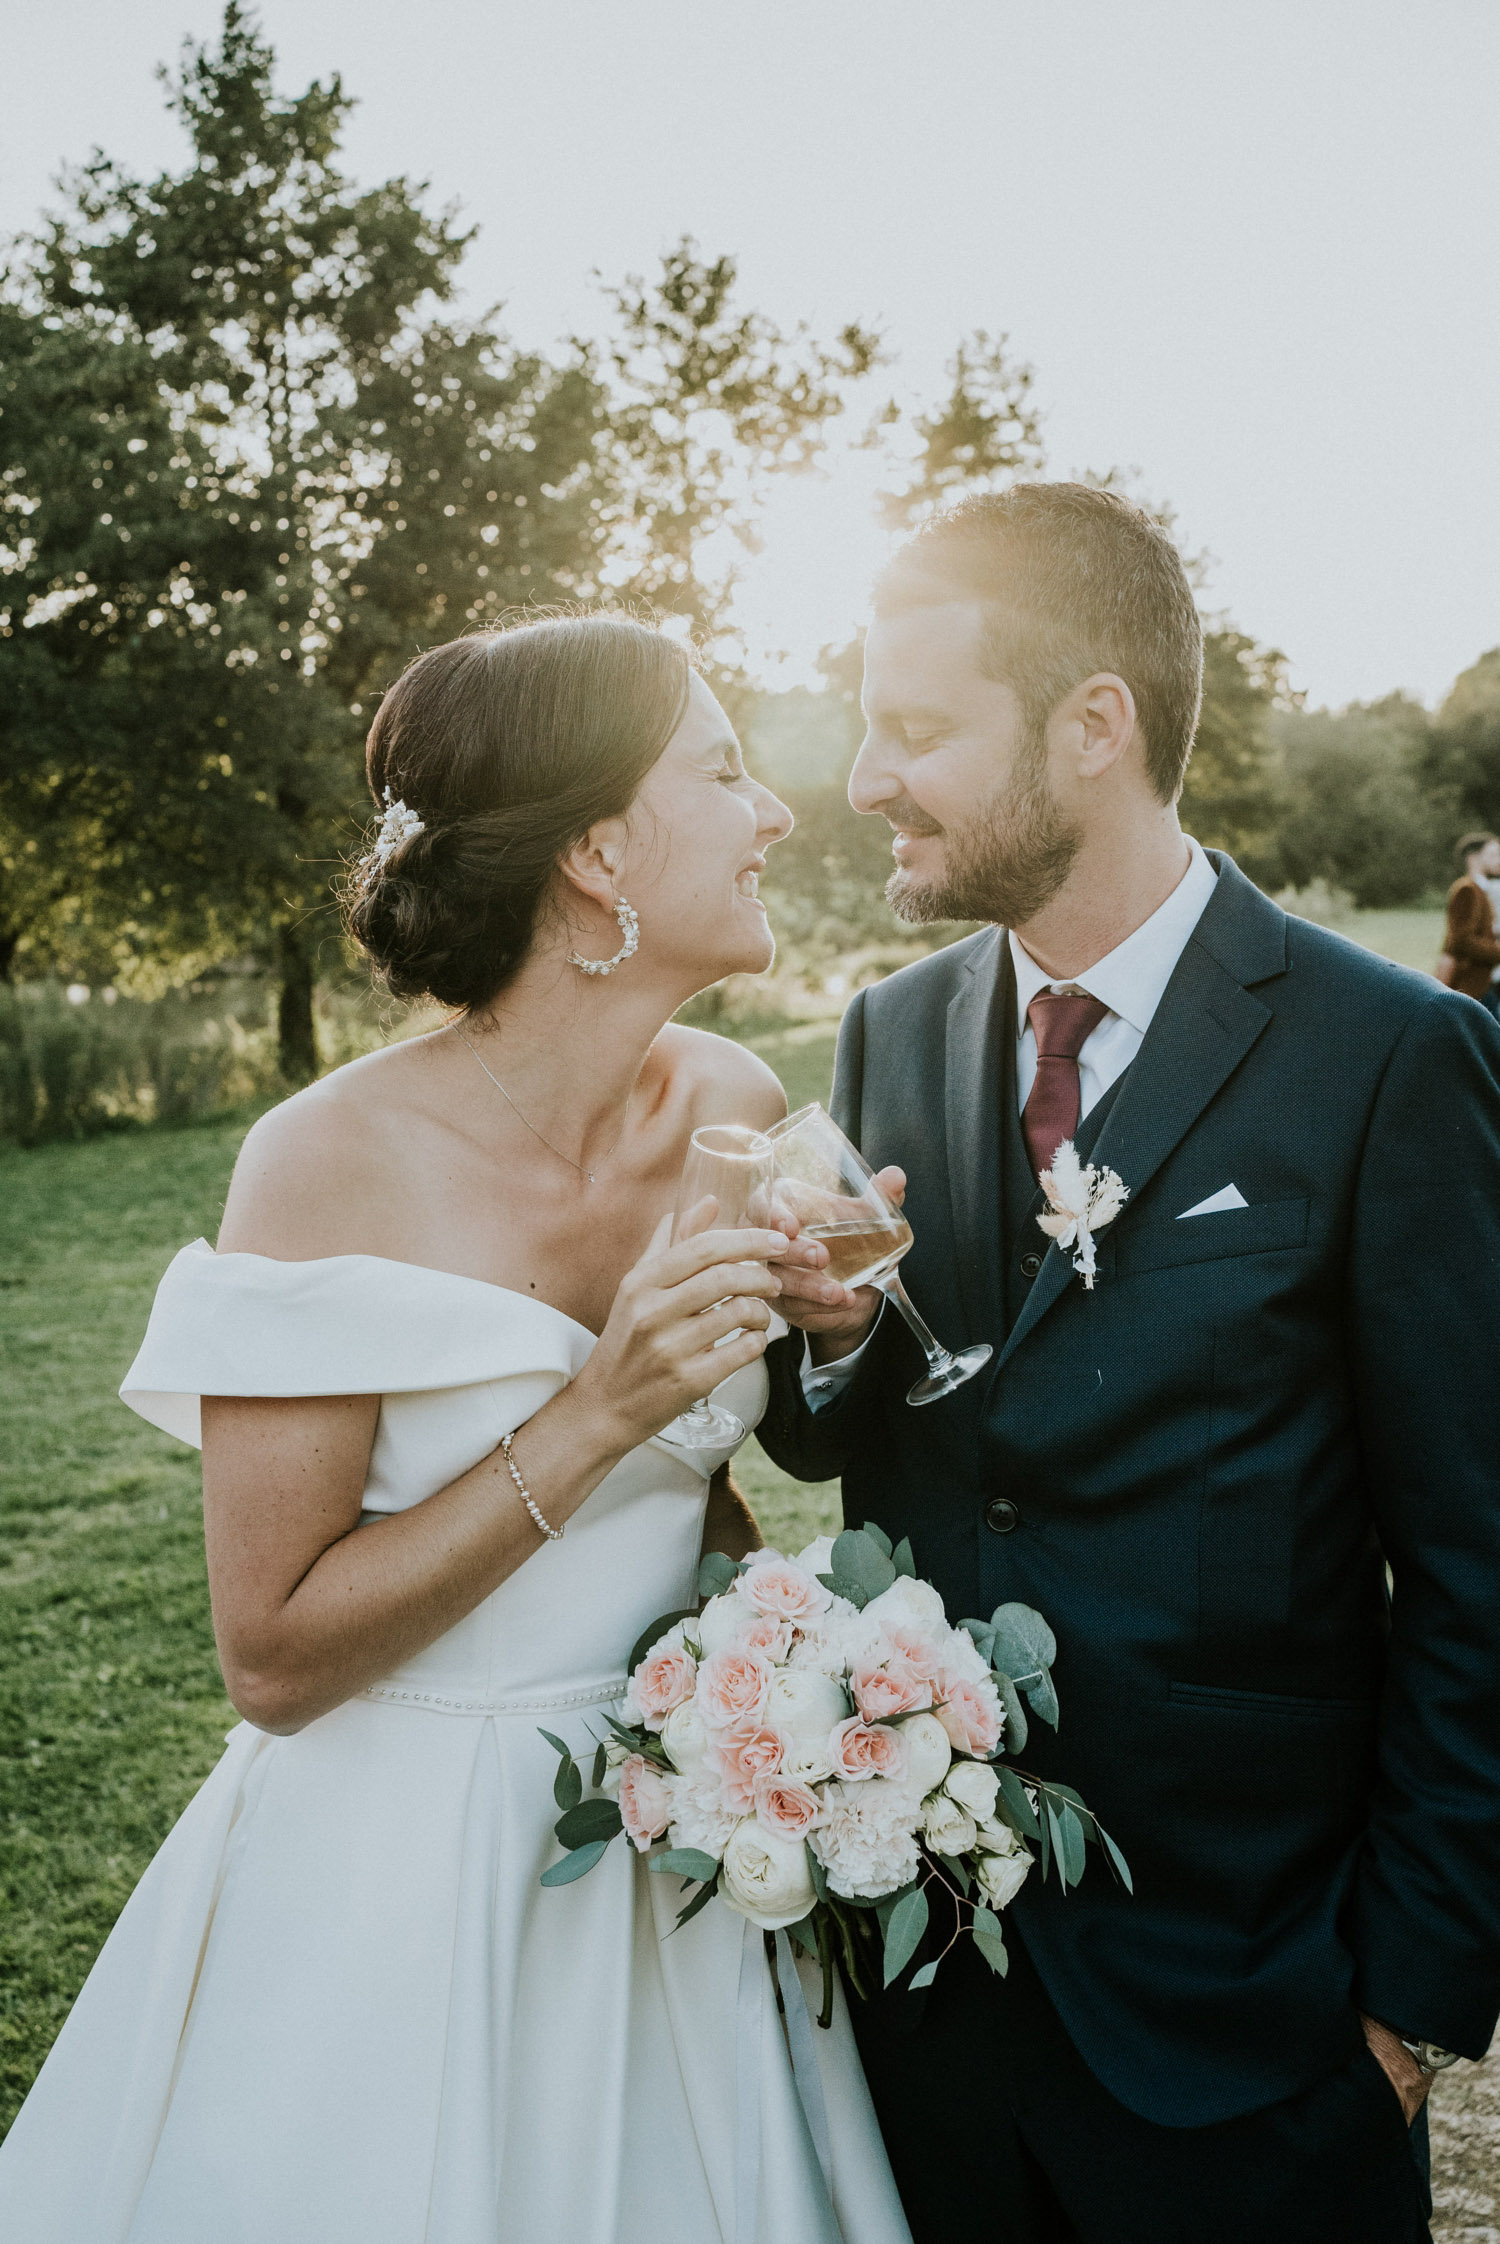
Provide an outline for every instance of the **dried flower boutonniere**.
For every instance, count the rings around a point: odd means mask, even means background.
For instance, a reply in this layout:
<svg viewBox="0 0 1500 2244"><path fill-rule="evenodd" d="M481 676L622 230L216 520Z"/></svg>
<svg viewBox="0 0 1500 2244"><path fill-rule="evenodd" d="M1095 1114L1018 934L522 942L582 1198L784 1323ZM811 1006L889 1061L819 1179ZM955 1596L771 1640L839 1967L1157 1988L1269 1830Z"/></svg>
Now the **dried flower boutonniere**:
<svg viewBox="0 0 1500 2244"><path fill-rule="evenodd" d="M1051 1167L1040 1175L1040 1183L1050 1207L1037 1218L1040 1227L1064 1249L1073 1248L1073 1268L1083 1277L1086 1290L1094 1290L1096 1271L1094 1235L1114 1220L1130 1195L1119 1176L1110 1167L1083 1166L1072 1140L1064 1140L1057 1149Z"/></svg>

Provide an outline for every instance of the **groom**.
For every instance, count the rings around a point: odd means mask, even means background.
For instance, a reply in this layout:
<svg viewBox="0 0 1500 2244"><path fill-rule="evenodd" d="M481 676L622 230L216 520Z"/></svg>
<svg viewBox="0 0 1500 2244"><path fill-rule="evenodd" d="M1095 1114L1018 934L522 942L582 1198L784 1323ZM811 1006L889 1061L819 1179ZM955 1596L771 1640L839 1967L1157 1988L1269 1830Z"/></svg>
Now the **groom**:
<svg viewBox="0 0 1500 2244"><path fill-rule="evenodd" d="M1042 483L966 502L913 538L881 580L866 649L866 732L850 800L894 828L892 902L907 920L982 919L983 931L856 995L840 1033L834 1109L869 1161L907 1172L908 1290L947 1344L992 1343L992 1366L931 1409L903 1401L922 1361L903 1324L874 1297L790 1273L782 1304L806 1332L776 1346L764 1448L803 1479L842 1474L846 1519L906 1536L956 1619L1015 1599L1039 1608L1057 1632L1061 1736L1033 1727L1025 1764L1077 1786L1129 1859L1133 1899L1095 1855L1077 1894L1032 1875L1006 1916L1010 1973L995 1979L965 1941L926 1994L877 2000L857 2021L869 2078L917 2244L1414 2244L1428 2236L1424 2096L1436 2068L1485 2053L1500 2009L1500 1486L1492 1403L1500 1324L1500 1030L1479 1006L1280 911L1222 855L1184 838L1175 813L1200 702L1201 630L1176 551L1150 519L1112 494ZM1129 1188L1124 1210L1099 1234L1093 1291L1039 1226L1039 1175L1065 1139Z"/></svg>

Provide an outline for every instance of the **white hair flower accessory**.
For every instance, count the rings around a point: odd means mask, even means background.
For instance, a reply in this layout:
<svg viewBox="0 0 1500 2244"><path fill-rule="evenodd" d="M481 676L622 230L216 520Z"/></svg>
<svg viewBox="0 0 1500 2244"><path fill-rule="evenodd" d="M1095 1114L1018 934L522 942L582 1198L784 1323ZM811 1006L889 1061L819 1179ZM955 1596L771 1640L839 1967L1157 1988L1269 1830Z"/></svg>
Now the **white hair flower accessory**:
<svg viewBox="0 0 1500 2244"><path fill-rule="evenodd" d="M384 791L385 814L371 852L372 860L376 867L383 868L393 854L412 838L426 830L424 821L399 798L393 800L389 786Z"/></svg>
<svg viewBox="0 0 1500 2244"><path fill-rule="evenodd" d="M1118 1174L1108 1167L1083 1166L1071 1139L1060 1143L1050 1168L1042 1173L1039 1181L1050 1206L1037 1217L1038 1225L1065 1250L1074 1247L1073 1268L1083 1277L1086 1290L1094 1289L1096 1274L1094 1235L1114 1220L1130 1195Z"/></svg>

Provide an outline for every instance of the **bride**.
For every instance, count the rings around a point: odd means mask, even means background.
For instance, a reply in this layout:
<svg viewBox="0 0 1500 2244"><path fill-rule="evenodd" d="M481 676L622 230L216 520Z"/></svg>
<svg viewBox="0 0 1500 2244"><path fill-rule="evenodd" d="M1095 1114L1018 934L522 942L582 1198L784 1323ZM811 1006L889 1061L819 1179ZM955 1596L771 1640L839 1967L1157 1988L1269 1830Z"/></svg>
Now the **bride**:
<svg viewBox="0 0 1500 2244"><path fill-rule="evenodd" d="M125 1908L0 2156L0 2234L26 2244L842 2244L909 2244L844 2014L815 2039L827 2123L814 2147L758 1933L720 1904L673 1934L679 1888L617 1844L588 1879L548 1891L537 1880L556 1855L549 1727L579 1750L622 1689L629 1648L650 1619L690 1601L702 1544L742 1555L759 1538L714 1455L663 1446L660 1429L715 1384L747 1425L761 1415L783 1237L748 1229L663 1247L690 1131L717 1120L769 1125L785 1107L771 1072L738 1046L668 1023L688 996L730 973L765 970L774 950L756 878L791 817L745 770L730 725L679 645L631 620L588 615L531 622L426 653L388 693L369 739L368 774L385 819L352 884L352 928L393 989L451 1007L448 1027L354 1062L265 1116L242 1149L217 1248L186 1246L166 1273L124 1398L146 1418L202 1449L208 1564L218 1650L242 1724Z"/></svg>

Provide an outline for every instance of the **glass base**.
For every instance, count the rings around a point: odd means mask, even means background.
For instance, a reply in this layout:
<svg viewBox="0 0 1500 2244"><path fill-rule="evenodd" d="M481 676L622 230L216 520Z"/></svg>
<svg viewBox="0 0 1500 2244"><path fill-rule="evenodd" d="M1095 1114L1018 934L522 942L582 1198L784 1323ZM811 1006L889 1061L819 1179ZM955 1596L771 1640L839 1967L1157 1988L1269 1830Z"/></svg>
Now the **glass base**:
<svg viewBox="0 0 1500 2244"><path fill-rule="evenodd" d="M949 1356L941 1369L929 1372L917 1381L907 1393L906 1400L911 1407L920 1407L943 1397L964 1383L990 1362L994 1351L989 1344L977 1344Z"/></svg>
<svg viewBox="0 0 1500 2244"><path fill-rule="evenodd" d="M689 1450L711 1449L729 1450L736 1447L746 1438L747 1428L735 1414L711 1402L699 1402L664 1427L657 1438L673 1446Z"/></svg>

